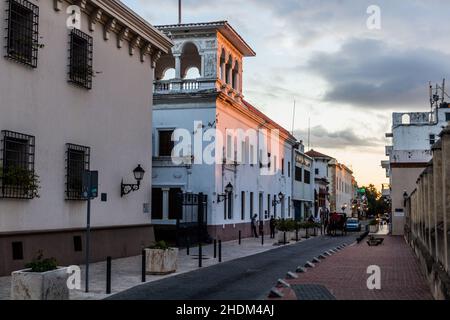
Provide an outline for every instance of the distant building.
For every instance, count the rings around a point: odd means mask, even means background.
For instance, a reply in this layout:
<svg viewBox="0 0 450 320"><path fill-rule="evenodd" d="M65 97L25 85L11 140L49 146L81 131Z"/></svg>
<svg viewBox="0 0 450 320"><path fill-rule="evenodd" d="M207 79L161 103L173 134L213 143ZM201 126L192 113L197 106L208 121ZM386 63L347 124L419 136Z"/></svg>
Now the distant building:
<svg viewBox="0 0 450 320"><path fill-rule="evenodd" d="M153 152L153 186L152 221L160 231L174 229L180 214L185 220L185 211L174 205L178 193L193 194L202 193L207 196L207 227L210 237L226 240L237 238L239 230L243 236L251 236L250 219L254 214L267 226L271 216L282 218L293 217L292 202L292 190L293 150L297 144L296 140L291 134L244 99L242 82L244 58L256 55L251 48L226 21L159 26L159 30L169 34L175 44L170 54L163 55L156 66L153 123L153 138L155 145ZM223 163L207 163L199 159L196 150L204 151L211 142L193 141L179 163L174 163L172 153L176 144L171 137L177 129L184 129L193 135L197 134L201 137L210 129L223 136ZM248 136L239 134L236 129L255 131L262 130L267 131L253 139ZM217 139L211 139L216 152L221 152L222 146ZM261 170L269 168L274 171L274 175L263 175ZM281 152L270 150L273 142ZM279 138L274 135L275 129L279 131ZM264 145L268 146L269 150L264 150Z"/></svg>
<svg viewBox="0 0 450 320"><path fill-rule="evenodd" d="M139 254L143 245L150 245L154 240L149 210L150 199L151 159L152 144L150 138L152 119L152 80L154 64L162 53L169 51L172 41L120 2L115 0L67 1L10 0L0 2L0 12L4 26L0 30L2 54L0 64L0 276L22 268L42 250L45 257L55 257L60 265L79 264L84 261L86 247L85 240L87 200L82 188L84 170L99 170L98 199L92 200L91 239L91 261L104 260L106 256L118 257ZM121 182L137 184L132 171L139 165L146 171L139 190L121 198ZM74 29L67 13L68 7L74 3L80 5L80 25Z"/></svg>
<svg viewBox="0 0 450 320"><path fill-rule="evenodd" d="M314 192L315 196L314 195L315 200L314 213L317 218L323 212L329 212L330 208L330 184L329 167L329 163L333 158L329 156L312 149L305 154L309 156L314 159L314 182L315 188Z"/></svg>
<svg viewBox="0 0 450 320"><path fill-rule="evenodd" d="M314 163L314 159L303 152L303 145L300 145L300 148L294 151L294 163L293 174L294 176L292 192L293 204L295 213L294 216L296 220L300 221L309 218L309 216L314 215L314 192L315 188L314 175L315 170Z"/></svg>
<svg viewBox="0 0 450 320"><path fill-rule="evenodd" d="M389 156L389 160L381 162L382 167L386 169L386 175L390 181L390 194L392 209L392 233L395 235L403 235L404 231L405 218L404 209L405 197L408 197L415 188L417 179L432 158L431 148L437 142L440 133L450 120L450 109L445 102L439 107L430 112L393 113L392 119L392 131L385 136L392 139L392 144L386 147L386 156Z"/></svg>
<svg viewBox="0 0 450 320"><path fill-rule="evenodd" d="M329 163L329 171L331 188L330 189L330 208L331 212L344 212L348 215L352 215L352 202L354 198L354 182L353 171L343 164L339 163L336 159L332 159Z"/></svg>

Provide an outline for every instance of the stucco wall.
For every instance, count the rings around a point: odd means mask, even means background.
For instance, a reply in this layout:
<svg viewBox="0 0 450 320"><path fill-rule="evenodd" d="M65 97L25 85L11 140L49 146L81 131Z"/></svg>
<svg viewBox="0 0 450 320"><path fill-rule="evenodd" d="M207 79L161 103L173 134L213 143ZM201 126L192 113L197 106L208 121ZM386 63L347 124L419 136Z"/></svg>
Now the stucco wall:
<svg viewBox="0 0 450 320"><path fill-rule="evenodd" d="M126 41L122 49L117 48L116 36L112 34L109 41L103 40L103 29L98 24L95 32L89 32L87 17L83 14L81 30L93 36L94 50L94 71L98 72L93 80L93 89L89 91L67 83L69 31L66 27L65 7L60 13L53 10L53 1L31 1L40 7L40 42L46 46L39 50L38 69L32 69L0 57L0 130L11 130L36 136L36 154L35 167L41 181L40 198L28 201L8 200L0 199L0 232L11 231L69 228L85 226L86 206L85 202L70 202L65 200L65 143L74 143L91 147L91 170L99 170L99 193L108 193L108 202L94 200L92 204L92 226L106 226L142 224L150 222L149 214L143 214L143 203L150 203L152 98L152 70L149 60L142 64L138 53L130 57ZM120 198L120 184L122 177L126 182L135 183L132 172L137 165L141 163L146 173L140 190L125 197ZM0 1L0 14L5 14L6 1ZM5 30L1 27L0 37L4 42Z"/></svg>

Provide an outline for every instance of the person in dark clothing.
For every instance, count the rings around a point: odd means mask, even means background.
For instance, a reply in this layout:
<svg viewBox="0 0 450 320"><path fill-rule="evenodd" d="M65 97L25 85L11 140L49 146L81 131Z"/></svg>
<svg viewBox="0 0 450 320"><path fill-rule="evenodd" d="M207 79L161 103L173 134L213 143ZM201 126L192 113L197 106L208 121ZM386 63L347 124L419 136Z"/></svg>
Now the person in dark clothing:
<svg viewBox="0 0 450 320"><path fill-rule="evenodd" d="M251 222L252 234L255 238L258 238L257 227L257 215L255 214L252 218Z"/></svg>
<svg viewBox="0 0 450 320"><path fill-rule="evenodd" d="M274 217L275 216L271 216L270 223L270 238L273 239L275 238L275 231L276 225L276 221Z"/></svg>

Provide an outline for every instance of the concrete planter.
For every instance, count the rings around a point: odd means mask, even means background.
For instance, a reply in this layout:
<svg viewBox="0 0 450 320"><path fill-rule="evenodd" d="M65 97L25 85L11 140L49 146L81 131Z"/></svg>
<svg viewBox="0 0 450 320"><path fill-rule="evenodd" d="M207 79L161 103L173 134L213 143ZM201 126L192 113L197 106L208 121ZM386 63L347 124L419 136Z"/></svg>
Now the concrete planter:
<svg viewBox="0 0 450 320"><path fill-rule="evenodd" d="M286 243L289 243L291 238L291 232L287 231L286 232L282 231L279 231L277 234L277 239L278 243L283 244L284 244L285 238L286 240ZM284 239L284 232L286 235L286 239L285 237Z"/></svg>
<svg viewBox="0 0 450 320"><path fill-rule="evenodd" d="M369 231L370 233L374 233L378 232L379 228L379 226L377 225L369 225Z"/></svg>
<svg viewBox="0 0 450 320"><path fill-rule="evenodd" d="M26 269L13 272L11 278L11 300L69 300L69 290L67 284L68 277L67 268L60 267L58 269L42 273L37 273L31 272L31 269Z"/></svg>
<svg viewBox="0 0 450 320"><path fill-rule="evenodd" d="M299 230L299 238L306 238L308 234L308 236L310 236L310 232L308 229L308 233L306 229L302 228L300 229Z"/></svg>
<svg viewBox="0 0 450 320"><path fill-rule="evenodd" d="M157 275L173 273L177 271L177 266L178 248L171 248L167 250L157 249L145 249L146 255L146 274L153 274Z"/></svg>

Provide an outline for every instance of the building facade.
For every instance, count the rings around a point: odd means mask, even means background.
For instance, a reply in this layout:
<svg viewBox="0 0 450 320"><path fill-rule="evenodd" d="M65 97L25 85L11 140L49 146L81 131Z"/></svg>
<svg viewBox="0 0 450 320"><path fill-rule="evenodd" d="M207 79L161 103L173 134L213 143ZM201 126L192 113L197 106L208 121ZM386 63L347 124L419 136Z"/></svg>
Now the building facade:
<svg viewBox="0 0 450 320"><path fill-rule="evenodd" d="M173 44L169 39L117 0L65 1L10 0L0 2L0 12L6 25L0 32L3 53L0 62L0 129L1 133L0 168L0 276L21 268L42 250L45 257L55 257L60 265L79 264L84 260L87 201L82 188L83 172L87 170L99 170L99 198L92 201L91 210L91 257L93 261L102 260L107 256L120 257L139 253L142 246L154 241L150 215L147 209L151 200L151 151L152 94L151 89L154 65L160 55L168 51ZM132 172L139 164L146 171L139 190L121 198L121 182L137 184Z"/></svg>
<svg viewBox="0 0 450 320"><path fill-rule="evenodd" d="M304 148L302 144L298 149L294 150L293 186L292 190L293 194L294 218L299 221L309 218L314 213L314 160L304 153Z"/></svg>
<svg viewBox="0 0 450 320"><path fill-rule="evenodd" d="M314 179L315 191L314 189L315 205L314 209L315 211L315 217L319 217L323 216L323 213L330 213L330 201L329 192L330 190L329 163L333 158L327 155L321 153L312 149L305 153L314 159Z"/></svg>
<svg viewBox="0 0 450 320"><path fill-rule="evenodd" d="M405 210L405 238L412 247L417 256L435 299L442 300L450 300L450 294L448 289L450 285L450 255L449 238L450 216L450 126L448 126L439 134L440 140L432 146L432 159L423 170L416 181L415 188L404 200Z"/></svg>
<svg viewBox="0 0 450 320"><path fill-rule="evenodd" d="M343 164L334 159L329 162L330 180L331 189L330 196L330 212L343 212L348 215L352 215L352 204L354 196L354 188L353 186L354 182L353 171Z"/></svg>
<svg viewBox="0 0 450 320"><path fill-rule="evenodd" d="M392 132L386 134L386 137L392 138L392 144L386 147L386 155L390 157L388 161L382 161L382 167L386 169L386 174L390 181L390 193L392 224L392 233L395 235L403 235L405 222L404 203L404 199L414 190L417 179L432 157L431 147L438 141L440 133L450 120L450 109L447 104L442 104L439 108L435 108L432 112L393 113Z"/></svg>
<svg viewBox="0 0 450 320"><path fill-rule="evenodd" d="M153 157L153 174L152 178L154 199L152 208L153 222L162 228L175 225L178 212L174 203L177 193L202 193L207 196L207 219L208 231L211 237L224 240L237 238L239 230L245 236L250 236L250 222L253 215L266 224L271 217L292 217L292 151L296 144L295 138L288 132L246 101L243 96L243 58L256 55L249 46L226 21L216 22L161 26L157 28L170 34L175 46L170 54L162 56L156 67L156 75L154 101L153 136L155 146ZM189 141L181 154L173 152L181 142ZM188 77L193 68L198 75L193 79ZM178 135L180 130L187 133L182 140ZM214 154L209 161L204 155ZM172 78L167 78L171 70Z"/></svg>

